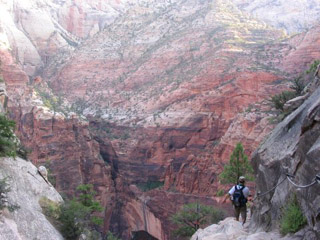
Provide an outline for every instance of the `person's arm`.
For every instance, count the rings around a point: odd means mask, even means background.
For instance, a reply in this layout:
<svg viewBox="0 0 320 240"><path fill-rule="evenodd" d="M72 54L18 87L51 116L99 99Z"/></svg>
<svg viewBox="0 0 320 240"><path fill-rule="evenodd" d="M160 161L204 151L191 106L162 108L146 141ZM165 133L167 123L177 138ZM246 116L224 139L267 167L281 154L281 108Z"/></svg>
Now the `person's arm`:
<svg viewBox="0 0 320 240"><path fill-rule="evenodd" d="M230 199L230 198L233 194L235 190L235 189L234 185L225 196L222 202L225 203L228 198Z"/></svg>
<svg viewBox="0 0 320 240"><path fill-rule="evenodd" d="M228 198L230 198L230 194L228 193L227 193L224 198L222 202L223 203L225 203Z"/></svg>

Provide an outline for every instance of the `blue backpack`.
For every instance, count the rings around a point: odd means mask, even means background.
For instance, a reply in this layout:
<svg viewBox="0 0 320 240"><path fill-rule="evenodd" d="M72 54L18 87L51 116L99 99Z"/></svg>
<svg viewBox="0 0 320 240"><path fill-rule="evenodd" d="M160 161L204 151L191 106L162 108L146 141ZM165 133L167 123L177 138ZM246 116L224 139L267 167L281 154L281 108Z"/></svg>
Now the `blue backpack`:
<svg viewBox="0 0 320 240"><path fill-rule="evenodd" d="M235 186L235 190L233 196L233 203L235 207L241 207L246 205L247 201L247 199L245 198L242 190L246 187L242 186L239 189L236 184Z"/></svg>

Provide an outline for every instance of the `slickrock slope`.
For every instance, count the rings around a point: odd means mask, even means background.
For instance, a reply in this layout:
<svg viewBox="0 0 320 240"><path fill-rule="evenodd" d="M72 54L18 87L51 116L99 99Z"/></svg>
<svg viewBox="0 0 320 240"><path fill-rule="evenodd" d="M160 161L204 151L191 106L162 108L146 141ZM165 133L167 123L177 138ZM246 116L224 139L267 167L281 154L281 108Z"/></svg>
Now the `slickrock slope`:
<svg viewBox="0 0 320 240"><path fill-rule="evenodd" d="M308 29L314 25L318 24L320 19L320 2L315 0L310 1L300 0L289 1L283 0L232 0L239 8L261 20L265 21L266 23L279 29L285 29L288 33L292 34L299 33Z"/></svg>
<svg viewBox="0 0 320 240"><path fill-rule="evenodd" d="M268 194L263 196L255 203L251 225L252 228L262 228L266 230L271 230L277 227L282 208L289 198L296 194L298 200L301 205L303 213L307 219L308 223L303 232L298 232L296 238L292 237L292 239L319 239L320 227L320 214L319 210L320 202L319 193L320 187L320 183L315 180L316 175L320 175L319 154L319 113L320 87L300 107L277 126L268 139L254 154L253 159L255 170L259 173L256 181L257 187L257 191L263 193L279 184L275 189ZM305 186L315 181L316 183L311 186L298 188L286 179L286 173L296 176L292 180L296 185ZM319 74L315 79L317 87L319 85Z"/></svg>
<svg viewBox="0 0 320 240"><path fill-rule="evenodd" d="M10 158L0 158L0 179L6 178L10 188L10 192L7 195L7 199L10 204L20 206L17 210L10 212L5 208L0 214L0 240L7 240L36 239L61 240L64 239L59 232L55 229L42 213L42 210L39 204L39 200L43 197L47 198L58 203L63 200L57 191L53 187L48 185L46 181L37 173L37 168L31 163L19 158L14 159Z"/></svg>

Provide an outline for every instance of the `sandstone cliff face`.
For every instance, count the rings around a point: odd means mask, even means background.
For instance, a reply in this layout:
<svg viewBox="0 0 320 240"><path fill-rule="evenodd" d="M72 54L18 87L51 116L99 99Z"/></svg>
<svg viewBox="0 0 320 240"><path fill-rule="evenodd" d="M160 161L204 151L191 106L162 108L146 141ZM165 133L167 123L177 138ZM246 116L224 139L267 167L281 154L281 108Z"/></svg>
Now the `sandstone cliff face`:
<svg viewBox="0 0 320 240"><path fill-rule="evenodd" d="M37 168L28 161L18 158L14 159L10 158L0 158L0 179L6 178L10 188L10 191L7 195L8 202L18 206L20 208L10 213L6 208L0 214L0 239L2 240L41 239L60 240L64 239L61 235L51 224L45 217L39 204L39 200L43 197L47 198L58 203L63 201L59 194L53 187L48 185L46 181L37 173Z"/></svg>
<svg viewBox="0 0 320 240"><path fill-rule="evenodd" d="M261 227L268 230L276 228L278 224L278 220L283 206L293 194L296 194L308 223L307 226L303 232L298 232L296 238L292 237L294 239L319 239L319 227L320 229L319 213L320 199L318 194L320 189L319 181L314 180L316 176L320 173L318 158L319 154L319 107L320 87L299 108L278 125L267 140L254 154L253 159L255 169L258 173L256 181L257 187L257 191L263 193L277 185L275 189L268 194L258 198L255 204L253 212L253 221L251 221L251 228L257 228ZM304 186L314 182L313 186L297 188L285 178L287 173L296 176L293 180L296 184ZM316 81L320 81L317 77Z"/></svg>
<svg viewBox="0 0 320 240"><path fill-rule="evenodd" d="M288 42L280 41L284 36L280 31L274 30L242 13L228 1L137 1L50 1L29 1L19 6L16 1L6 1L6 7L0 9L13 19L8 22L2 21L1 27L8 32L6 43L13 48L14 59L7 50L1 52L2 71L10 98L9 108L18 125L18 134L25 145L33 149L30 158L36 163L43 163L50 159L52 169L57 178L57 188L71 194L77 184L93 182L105 209L105 226L123 234L124 239L130 238L131 232L141 230L154 231L145 227L154 222L161 230L155 234L161 239L169 238L169 230L162 229L163 223L169 224L168 217L183 203L196 200L185 195L153 191L147 204L149 218L144 219L141 210L143 206L139 194L129 188L129 184L153 181L164 181L164 190L168 191L213 196L219 185L217 177L235 144L242 140L249 155L272 127L268 125L269 110L265 100L285 88L286 71L291 74L305 69L306 65L319 56L318 41L318 31L311 31ZM44 106L46 100L39 96L39 88L62 98L63 105L87 117L90 123L81 120L69 111L64 115ZM47 23L48 28L43 34L30 26L41 20ZM42 78L34 76L28 79L44 65ZM134 225L134 216L138 216L139 226ZM173 204L163 205L169 199ZM136 210L130 214L131 207ZM161 211L156 207L161 205Z"/></svg>
<svg viewBox="0 0 320 240"><path fill-rule="evenodd" d="M26 148L32 150L29 156L35 165L47 164L54 175L56 179L56 188L61 191L71 195L79 184L88 183L92 183L99 196L98 199L105 208L106 227L108 226L110 218L110 210L113 205L114 191L113 182L111 178L111 168L106 166L100 155L100 151L99 144L92 137L88 129L88 123L75 116L68 118L60 113L56 113L44 105L43 100L36 93L33 85L29 85L29 79L25 72L14 62L10 54L6 50L2 50L0 55L2 75L6 84L9 98L8 107L8 111L11 117L16 121L17 131L17 135Z"/></svg>
<svg viewBox="0 0 320 240"><path fill-rule="evenodd" d="M201 5L196 1L178 1L173 4L154 10L152 1L149 6L142 4L131 8L127 15L121 17L93 39L89 40L71 56L69 61L60 66L48 66L44 76L48 77L53 91L58 92L87 116L94 115L92 125L100 142L110 143L116 154L119 173L127 176L130 183L162 178L166 172L170 175L165 177L167 187L173 186L181 192L213 193L217 188L208 187L212 184L217 184L216 173L221 171L220 161L226 161L236 141L243 141L249 154L267 130L255 126L267 116L263 113L242 114L243 126L248 126L247 130L230 139L229 129L239 112L245 112L249 105L256 102L261 104L270 94L281 90L281 86L272 84L276 81L284 79L283 75L275 69L267 72L264 64L269 61L262 52L262 44L282 37L282 33L271 29L241 14L231 3L224 1L203 1ZM246 135L254 130L255 136L247 140ZM198 176L201 176L201 183L196 183ZM141 168L144 174L140 176Z"/></svg>

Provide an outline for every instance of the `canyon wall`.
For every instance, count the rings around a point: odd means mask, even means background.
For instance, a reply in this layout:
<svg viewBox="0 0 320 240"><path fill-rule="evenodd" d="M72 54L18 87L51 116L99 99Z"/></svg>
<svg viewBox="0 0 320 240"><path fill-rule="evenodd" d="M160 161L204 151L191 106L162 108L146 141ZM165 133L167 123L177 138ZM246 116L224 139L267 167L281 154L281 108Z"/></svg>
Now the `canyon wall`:
<svg viewBox="0 0 320 240"><path fill-rule="evenodd" d="M310 31L289 39L282 31L274 29L242 12L230 1L87 1L26 1L22 4L8 0L1 2L1 70L10 100L8 106L11 117L17 122L17 133L24 145L32 150L29 158L36 164L48 164L56 178L56 188L71 195L78 184L92 182L105 209L105 230L110 229L128 240L134 231L144 230L160 239L170 239L170 231L174 228L168 218L184 203L199 200L205 203L221 207L213 198L219 188L228 188L219 183L218 176L237 142L242 142L249 156L273 127L268 120L273 114L267 99L289 87L287 81L306 69L311 62L320 57L319 44L319 27L314 27ZM134 186L151 182L163 182L163 188L143 193ZM149 227L153 224L158 225L158 233ZM38 22L46 23L38 28ZM134 224L137 217L139 224Z"/></svg>

